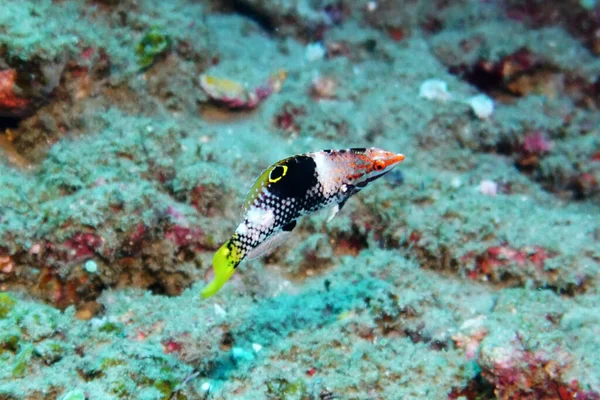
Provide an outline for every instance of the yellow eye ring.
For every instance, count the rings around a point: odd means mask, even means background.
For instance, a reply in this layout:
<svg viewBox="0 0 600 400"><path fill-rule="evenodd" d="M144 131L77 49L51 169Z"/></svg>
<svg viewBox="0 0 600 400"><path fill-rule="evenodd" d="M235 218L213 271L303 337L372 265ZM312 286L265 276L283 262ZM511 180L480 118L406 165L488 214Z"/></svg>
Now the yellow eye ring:
<svg viewBox="0 0 600 400"><path fill-rule="evenodd" d="M275 183L282 179L286 174L288 169L289 168L285 165L278 165L273 168L269 174L269 178L268 179L270 183ZM273 173L277 170L277 173L275 177L273 177Z"/></svg>

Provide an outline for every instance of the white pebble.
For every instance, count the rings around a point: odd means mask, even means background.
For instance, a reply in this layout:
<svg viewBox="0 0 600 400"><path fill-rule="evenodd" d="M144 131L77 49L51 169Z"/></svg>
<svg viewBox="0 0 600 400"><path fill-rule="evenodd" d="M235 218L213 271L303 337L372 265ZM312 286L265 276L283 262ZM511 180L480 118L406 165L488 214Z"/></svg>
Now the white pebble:
<svg viewBox="0 0 600 400"><path fill-rule="evenodd" d="M214 306L214 310L216 315L219 316L223 317L226 316L227 312L219 305L215 303Z"/></svg>
<svg viewBox="0 0 600 400"><path fill-rule="evenodd" d="M460 188L460 187L462 184L462 182L460 178L458 177L453 177L451 181L451 186L456 189Z"/></svg>
<svg viewBox="0 0 600 400"><path fill-rule="evenodd" d="M210 382L206 382L201 385L201 390L205 392L207 392L211 389L211 385Z"/></svg>
<svg viewBox="0 0 600 400"><path fill-rule="evenodd" d="M419 92L419 96L428 100L432 100L447 101L451 99L452 95L448 91L447 84L445 81L438 79L428 79L421 83Z"/></svg>
<svg viewBox="0 0 600 400"><path fill-rule="evenodd" d="M232 347L232 356L234 360L247 361L251 361L254 359L254 355L248 351L242 348L238 347L234 347L233 349Z"/></svg>
<svg viewBox="0 0 600 400"><path fill-rule="evenodd" d="M85 270L89 273L96 273L98 269L97 264L96 262L92 260L89 260L85 262L84 266Z"/></svg>
<svg viewBox="0 0 600 400"><path fill-rule="evenodd" d="M253 343L252 346L255 352L257 353L262 350L262 345L261 345L257 343Z"/></svg>
<svg viewBox="0 0 600 400"><path fill-rule="evenodd" d="M323 59L326 53L326 50L324 46L320 43L313 43L311 44L310 44L306 47L305 56L308 61L315 61Z"/></svg>
<svg viewBox="0 0 600 400"><path fill-rule="evenodd" d="M470 98L467 100L467 104L469 104L474 114L480 119L488 119L492 114L494 110L494 104L493 100L484 94L480 94Z"/></svg>
<svg viewBox="0 0 600 400"><path fill-rule="evenodd" d="M482 180L480 183L479 187L479 191L484 195L491 196L495 196L497 193L498 187L497 183L491 180Z"/></svg>

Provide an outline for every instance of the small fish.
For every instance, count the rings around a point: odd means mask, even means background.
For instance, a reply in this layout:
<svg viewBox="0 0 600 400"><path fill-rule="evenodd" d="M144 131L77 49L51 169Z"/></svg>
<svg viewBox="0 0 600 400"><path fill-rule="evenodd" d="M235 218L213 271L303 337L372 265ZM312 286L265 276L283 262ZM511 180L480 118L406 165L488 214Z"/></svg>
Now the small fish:
<svg viewBox="0 0 600 400"><path fill-rule="evenodd" d="M352 148L339 150L326 150L293 156L282 160L267 168L254 183L243 205L244 219L230 239L221 246L213 258L214 279L202 292L202 297L207 298L217 293L233 274L240 262L245 259L254 259L271 251L287 239L296 225L298 218L331 206L329 221L340 211L348 199L370 183L387 173L404 160L404 155L373 148Z"/></svg>

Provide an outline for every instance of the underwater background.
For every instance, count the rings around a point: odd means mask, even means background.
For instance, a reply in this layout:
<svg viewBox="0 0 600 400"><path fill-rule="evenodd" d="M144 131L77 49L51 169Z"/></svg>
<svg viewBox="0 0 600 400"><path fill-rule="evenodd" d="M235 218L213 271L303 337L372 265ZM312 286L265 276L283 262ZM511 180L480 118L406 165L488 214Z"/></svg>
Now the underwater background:
<svg viewBox="0 0 600 400"><path fill-rule="evenodd" d="M0 399L463 399L600 399L600 79L600 5L593 0L168 0L0 0ZM240 222L242 202L255 179L268 165L297 153L371 146L404 154L405 162L349 200L329 224L326 212L303 217L288 241L270 255L244 263L218 294L205 300L199 294L211 278L211 258Z"/></svg>

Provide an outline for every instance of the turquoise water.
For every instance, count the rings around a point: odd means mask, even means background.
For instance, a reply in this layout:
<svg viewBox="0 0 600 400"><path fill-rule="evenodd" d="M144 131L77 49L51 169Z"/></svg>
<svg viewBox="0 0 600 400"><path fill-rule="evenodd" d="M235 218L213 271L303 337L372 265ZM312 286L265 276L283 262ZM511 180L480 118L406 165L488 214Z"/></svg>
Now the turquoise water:
<svg viewBox="0 0 600 400"><path fill-rule="evenodd" d="M600 15L595 1L461 1L191 0L86 1L0 0L0 399L600 399L600 286L600 147L598 97ZM406 156L403 162L350 198L329 223L330 207L300 218L285 242L269 254L242 262L220 291L205 299L200 295L213 278L213 256L247 218L242 207L250 189L265 168L291 156L325 150L375 147ZM290 191L307 182L290 169Z"/></svg>

